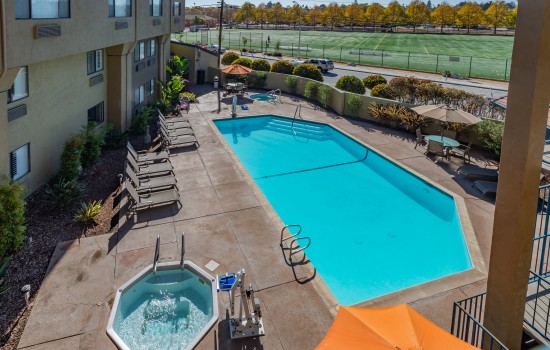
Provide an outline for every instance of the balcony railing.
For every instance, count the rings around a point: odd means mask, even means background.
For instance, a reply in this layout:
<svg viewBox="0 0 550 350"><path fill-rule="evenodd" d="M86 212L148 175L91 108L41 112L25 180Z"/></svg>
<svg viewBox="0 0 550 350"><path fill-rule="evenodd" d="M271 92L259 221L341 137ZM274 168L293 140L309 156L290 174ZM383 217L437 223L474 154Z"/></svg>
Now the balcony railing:
<svg viewBox="0 0 550 350"><path fill-rule="evenodd" d="M453 310L451 328L451 333L460 339L474 346L488 350L507 350L507 348L482 325L485 303L486 293L483 293L454 303Z"/></svg>
<svg viewBox="0 0 550 350"><path fill-rule="evenodd" d="M525 310L524 323L546 340L550 341L549 327L550 311L550 282L538 274L530 270L530 275Z"/></svg>

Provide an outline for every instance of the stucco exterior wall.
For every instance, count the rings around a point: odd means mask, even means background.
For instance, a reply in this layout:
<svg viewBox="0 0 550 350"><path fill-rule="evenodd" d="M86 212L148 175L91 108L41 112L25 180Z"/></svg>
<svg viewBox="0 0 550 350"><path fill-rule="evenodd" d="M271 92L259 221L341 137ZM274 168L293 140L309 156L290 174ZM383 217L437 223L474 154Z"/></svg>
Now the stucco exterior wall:
<svg viewBox="0 0 550 350"><path fill-rule="evenodd" d="M28 66L29 96L10 104L7 108L12 108L22 104L27 104L27 115L12 121L7 124L8 141L7 152L2 151L2 156L25 144L30 142L30 172L19 180L29 191L33 191L57 172L60 162L60 155L66 139L81 130L81 127L87 123L87 110L99 103L107 100L107 93L108 77L104 74L104 81L94 86L90 86L86 68L86 53L81 53L63 58L39 63Z"/></svg>

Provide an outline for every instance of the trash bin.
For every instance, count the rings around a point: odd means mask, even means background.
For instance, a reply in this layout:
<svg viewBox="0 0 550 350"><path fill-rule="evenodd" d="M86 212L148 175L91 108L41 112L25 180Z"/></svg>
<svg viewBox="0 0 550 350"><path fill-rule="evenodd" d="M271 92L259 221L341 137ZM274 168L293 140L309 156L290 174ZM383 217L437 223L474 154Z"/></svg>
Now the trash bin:
<svg viewBox="0 0 550 350"><path fill-rule="evenodd" d="M216 75L214 78L213 88L214 87L216 90L219 86L219 79Z"/></svg>
<svg viewBox="0 0 550 350"><path fill-rule="evenodd" d="M205 83L205 70L198 70L197 73L197 85L201 85Z"/></svg>

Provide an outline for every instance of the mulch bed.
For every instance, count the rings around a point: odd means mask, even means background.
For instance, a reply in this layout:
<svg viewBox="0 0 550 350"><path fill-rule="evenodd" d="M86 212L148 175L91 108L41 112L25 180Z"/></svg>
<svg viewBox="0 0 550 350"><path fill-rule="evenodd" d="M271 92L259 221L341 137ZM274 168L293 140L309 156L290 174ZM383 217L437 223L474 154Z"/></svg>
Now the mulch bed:
<svg viewBox="0 0 550 350"><path fill-rule="evenodd" d="M0 296L0 349L16 349L39 289L56 246L59 242L76 239L80 237L98 235L116 232L118 220L118 205L119 179L117 175L123 172L124 161L127 152L125 147L120 148L104 150L99 160L92 166L84 170L80 177L78 182L86 191L86 196L82 201L97 200L102 202L102 209L95 225L88 227L74 220L74 215L80 205L78 203L65 210L56 210L43 201L45 186L41 187L26 199L26 235L27 239L20 251L15 254L6 274L4 286L10 287L8 291ZM20 291L22 287L27 284L31 285L31 306L26 310L23 295ZM136 149L143 149L142 137L137 137L130 140Z"/></svg>

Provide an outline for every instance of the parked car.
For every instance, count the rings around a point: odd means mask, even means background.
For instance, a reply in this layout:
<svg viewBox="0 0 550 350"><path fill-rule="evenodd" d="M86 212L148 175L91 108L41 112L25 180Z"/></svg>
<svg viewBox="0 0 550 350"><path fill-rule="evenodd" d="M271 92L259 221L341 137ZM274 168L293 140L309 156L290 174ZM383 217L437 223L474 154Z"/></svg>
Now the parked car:
<svg viewBox="0 0 550 350"><path fill-rule="evenodd" d="M291 63L295 66L299 66L301 64L305 62L303 61L302 61L294 59L288 59L287 61Z"/></svg>
<svg viewBox="0 0 550 350"><path fill-rule="evenodd" d="M320 70L325 73L329 71L334 69L334 65L332 61L332 60L325 59L319 58L312 58L304 61L303 63L311 64L315 66Z"/></svg>
<svg viewBox="0 0 550 350"><path fill-rule="evenodd" d="M211 52L212 51L216 53L218 52L218 45L216 45L210 44L209 46L208 44L208 48ZM221 48L221 52L222 54L225 53L226 49L222 47Z"/></svg>

